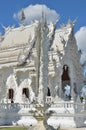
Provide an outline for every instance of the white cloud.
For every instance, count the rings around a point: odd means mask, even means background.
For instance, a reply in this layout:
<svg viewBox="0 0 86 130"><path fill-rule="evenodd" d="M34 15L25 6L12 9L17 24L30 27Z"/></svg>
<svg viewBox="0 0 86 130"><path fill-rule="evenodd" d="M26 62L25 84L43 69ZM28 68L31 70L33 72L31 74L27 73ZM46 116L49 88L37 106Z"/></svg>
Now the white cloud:
<svg viewBox="0 0 86 130"><path fill-rule="evenodd" d="M83 65L84 61L86 61L86 26L82 27L78 30L80 31L77 31L75 35L78 47L79 50L82 50L82 53L80 61Z"/></svg>
<svg viewBox="0 0 86 130"><path fill-rule="evenodd" d="M25 22L26 24L30 24L31 22L36 20L40 20L42 16L42 10L43 8L46 18L47 22L50 23L51 21L55 23L59 18L59 14L54 10L49 8L45 5L41 5L37 4L35 5L30 5L27 7L23 9L25 14ZM15 13L14 12L14 16L13 14L14 19L18 19L20 14L20 10L17 14Z"/></svg>
<svg viewBox="0 0 86 130"><path fill-rule="evenodd" d="M83 64L86 60L86 53L84 51L81 56L80 63Z"/></svg>
<svg viewBox="0 0 86 130"><path fill-rule="evenodd" d="M77 42L78 48L82 50L86 49L86 27L82 27L78 30L80 31L77 31L75 35Z"/></svg>

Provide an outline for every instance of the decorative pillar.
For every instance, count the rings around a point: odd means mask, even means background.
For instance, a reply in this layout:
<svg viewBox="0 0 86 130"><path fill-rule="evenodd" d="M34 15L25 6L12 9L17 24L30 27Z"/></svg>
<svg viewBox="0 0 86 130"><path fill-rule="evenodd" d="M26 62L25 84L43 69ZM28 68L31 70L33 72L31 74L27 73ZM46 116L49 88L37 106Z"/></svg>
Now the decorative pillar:
<svg viewBox="0 0 86 130"><path fill-rule="evenodd" d="M41 41L40 45L41 43L40 48L40 59L39 74L39 96L38 94L39 103L45 103L46 101L47 92L48 82L48 60L49 62L48 57L48 48L49 44L48 35L48 28L46 23L42 23L41 28Z"/></svg>

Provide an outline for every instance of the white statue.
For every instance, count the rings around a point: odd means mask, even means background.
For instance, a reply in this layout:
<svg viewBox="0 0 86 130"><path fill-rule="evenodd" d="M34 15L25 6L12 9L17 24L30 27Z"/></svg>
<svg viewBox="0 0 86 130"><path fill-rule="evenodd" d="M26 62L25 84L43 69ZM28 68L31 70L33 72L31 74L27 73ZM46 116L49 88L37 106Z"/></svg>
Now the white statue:
<svg viewBox="0 0 86 130"><path fill-rule="evenodd" d="M65 89L65 94L68 98L70 95L70 86L68 85L66 85L64 89Z"/></svg>

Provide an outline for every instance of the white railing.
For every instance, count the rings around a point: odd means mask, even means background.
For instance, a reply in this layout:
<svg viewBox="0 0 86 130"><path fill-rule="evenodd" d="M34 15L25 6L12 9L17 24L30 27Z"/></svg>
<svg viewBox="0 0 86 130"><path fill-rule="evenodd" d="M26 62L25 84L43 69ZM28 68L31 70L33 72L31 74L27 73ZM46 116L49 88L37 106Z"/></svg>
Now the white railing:
<svg viewBox="0 0 86 130"><path fill-rule="evenodd" d="M84 103L80 103L68 102L61 102L63 103L57 102L59 103L55 103L50 106L54 107L58 107L69 108L73 108L74 106L75 110L80 110L78 109L85 110L85 104Z"/></svg>
<svg viewBox="0 0 86 130"><path fill-rule="evenodd" d="M13 103L0 103L0 110L10 110L14 109L27 108L31 107L30 104L25 104Z"/></svg>
<svg viewBox="0 0 86 130"><path fill-rule="evenodd" d="M57 103L53 103L53 97L51 96L47 96L46 98L46 102L47 104L51 104L52 107L57 107L70 108L74 107L76 111L80 109L83 110L85 110L86 109L86 105L85 102L81 103L76 103L72 101L66 101L62 102L58 101Z"/></svg>
<svg viewBox="0 0 86 130"><path fill-rule="evenodd" d="M9 110L15 108L19 108L19 104L17 103L0 103L0 110L4 109L2 110L7 109Z"/></svg>
<svg viewBox="0 0 86 130"><path fill-rule="evenodd" d="M74 107L76 110L80 108L83 110L85 110L86 106L85 101L84 103L80 103L68 102L64 101L66 102L62 102L54 103L52 102L53 100L52 96L47 96L46 98L46 102L47 104L51 104L51 107L59 107L70 108ZM37 102L35 104L23 103L0 103L0 110L4 109L2 110L6 109L10 110L14 108L16 109L23 108L28 108L35 107L35 106Z"/></svg>

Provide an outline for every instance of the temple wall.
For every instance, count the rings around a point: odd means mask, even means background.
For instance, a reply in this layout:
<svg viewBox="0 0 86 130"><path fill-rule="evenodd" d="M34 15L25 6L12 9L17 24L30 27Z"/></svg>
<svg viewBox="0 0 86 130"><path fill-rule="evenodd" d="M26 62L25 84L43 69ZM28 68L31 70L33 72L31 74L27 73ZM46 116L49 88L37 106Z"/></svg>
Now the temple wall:
<svg viewBox="0 0 86 130"><path fill-rule="evenodd" d="M17 71L19 72L16 72L16 77L18 85L19 86L23 80L29 78L29 71L24 71L26 72L21 71Z"/></svg>
<svg viewBox="0 0 86 130"><path fill-rule="evenodd" d="M55 35L54 39L52 39L52 43L51 48L49 48L50 46L48 45L53 34L53 31L52 33L48 32L47 27L44 31L44 27L42 33L43 34L40 34L40 32L38 29L39 32L37 37L34 36L35 34L31 37L32 41L33 39L36 41L36 45L35 46L31 51L31 56L27 60L28 66L24 66L17 68L16 66L15 70L12 69L15 69L9 66L10 67L5 68L1 68L0 75L0 88L2 92L2 87L5 91L6 90L6 86L5 86L7 78L9 77L11 73L14 73L15 74L18 85L18 86L26 79L30 78L32 82L31 81L31 86L34 92L36 93L38 83L37 85L37 82L38 65L38 58L37 60L38 54L38 49L36 53L37 46L39 46L41 40L39 36L42 35L42 45L40 49L41 49L41 58L39 62L41 63L40 72L40 84L39 89L41 85L43 91L41 91L40 97L42 97L44 91L44 97L46 96L47 86L50 88L51 94L53 96L55 96L56 92L56 90L59 86L59 92L58 92L60 96L63 94L62 91L62 83L61 79L62 73L62 69L65 64L68 65L69 69L70 83L72 89L74 86L74 84L75 82L79 93L83 79L81 67L80 68L79 61L78 51L77 49L76 42L73 35L71 35L72 31L72 26L71 28L70 23L66 28L64 27L60 29L57 29L54 35ZM17 46L16 44L11 48L12 44L7 50L5 47L5 50L1 50L0 54L2 54L0 56L2 59L0 63L7 62L9 62L13 64L17 63L17 65L19 64L18 57L23 55L23 53L25 57L26 55L25 55L27 51L27 54L28 54L31 44L26 44L25 40L30 37L26 36L23 35L25 30L25 32L29 32L30 30L30 28L32 28L31 32L34 32L35 24L29 28L27 27L23 27L26 29L21 31L20 30L16 30L19 35L23 36L22 38L25 37L24 41L24 45L22 44L21 37L20 39L14 39L19 41L15 42L13 42L18 44ZM10 32L9 36L11 39L11 37L14 38L15 32L15 30L12 31L14 32ZM5 44L7 45L7 42L10 40L9 37L7 41L4 45L3 43L2 46L3 48ZM47 34L52 34L49 38L47 35ZM49 68L50 70L48 70L48 64L49 62ZM44 86L45 90L45 92L43 89ZM49 71L49 75L48 77L48 71ZM4 90L3 93L2 95L4 95ZM49 54L48 56L48 52L49 50ZM11 59L9 58L11 55ZM36 72L35 69L32 68L36 68ZM35 73L35 76L31 76L34 75ZM40 26L37 27L40 28ZM25 53L22 52L25 51ZM15 62L15 63L13 62L14 60ZM3 66L3 64L0 65ZM52 74L50 74L50 73L54 73ZM2 97L1 94L0 97ZM67 34L66 32L67 29ZM64 39L64 44L63 42ZM61 50L61 55L60 53ZM48 81L49 78L49 83ZM12 33L12 37L11 35ZM61 34L61 38L60 36ZM36 46L36 50L35 48ZM3 73L3 77L2 75Z"/></svg>
<svg viewBox="0 0 86 130"><path fill-rule="evenodd" d="M10 67L6 67L8 68L4 68L0 69L0 100L2 100L2 99L7 97L7 88L6 83L7 79L9 76L9 75L13 73L13 69Z"/></svg>
<svg viewBox="0 0 86 130"><path fill-rule="evenodd" d="M36 93L36 76L33 76L31 79L32 83L31 81L31 86L34 93Z"/></svg>
<svg viewBox="0 0 86 130"><path fill-rule="evenodd" d="M57 75L55 76L51 77L53 76L49 76L49 86L51 94L51 96L55 97L57 93L58 95L58 92L56 92L59 86L58 83L58 79Z"/></svg>

